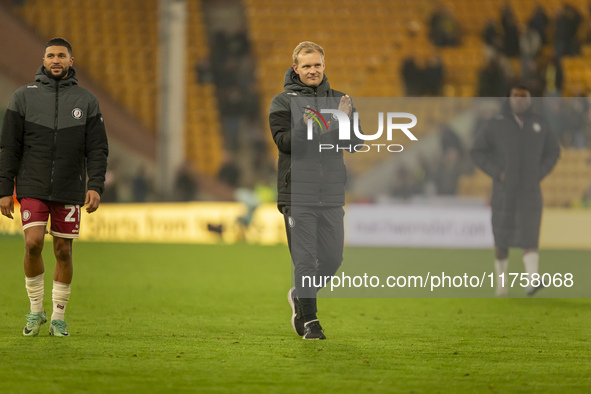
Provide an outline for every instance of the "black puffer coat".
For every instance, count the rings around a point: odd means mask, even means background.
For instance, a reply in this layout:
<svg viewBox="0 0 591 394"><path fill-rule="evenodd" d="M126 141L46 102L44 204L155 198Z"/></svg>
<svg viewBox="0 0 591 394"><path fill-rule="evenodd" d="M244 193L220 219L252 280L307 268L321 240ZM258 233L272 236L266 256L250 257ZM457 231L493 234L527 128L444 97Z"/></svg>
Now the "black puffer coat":
<svg viewBox="0 0 591 394"><path fill-rule="evenodd" d="M0 139L0 197L13 194L15 177L17 198L21 199L26 197L81 205L84 204L86 188L102 194L107 164L108 147L107 138L98 100L92 93L78 86L75 70L71 67L69 77L58 81L49 77L42 65L36 73L36 82L19 88L11 97L6 113Z"/></svg>
<svg viewBox="0 0 591 394"><path fill-rule="evenodd" d="M496 246L503 247L537 248L538 243L542 209L542 196L539 182L551 172L560 155L560 148L556 137L545 120L530 110L523 115L523 129L517 122L507 102L502 112L484 124L477 135L471 153L474 163L493 179L493 191L491 200L493 232ZM505 174L502 183L499 178L501 172Z"/></svg>

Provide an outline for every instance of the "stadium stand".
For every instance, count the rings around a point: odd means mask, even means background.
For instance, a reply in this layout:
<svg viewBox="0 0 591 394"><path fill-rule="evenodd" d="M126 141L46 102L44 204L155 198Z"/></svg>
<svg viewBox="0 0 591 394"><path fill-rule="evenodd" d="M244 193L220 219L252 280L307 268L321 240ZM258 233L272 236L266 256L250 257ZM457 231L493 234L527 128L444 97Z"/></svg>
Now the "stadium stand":
<svg viewBox="0 0 591 394"><path fill-rule="evenodd" d="M310 13L306 5L282 0L241 0L247 20L249 37L256 60L256 77L260 95L261 119L267 118L269 104L273 96L282 90L282 75L291 64L290 51L304 38L323 44L327 55L327 73L333 86L355 97L403 97L405 93L401 69L403 60L411 55L423 62L434 55L441 58L444 71L442 97L474 97L478 91L479 72L485 61L485 48L481 36L488 20L492 18L499 28L503 7L507 4L512 8L518 27L527 24L537 6L541 5L552 21L566 3L561 0L479 0L476 7L473 0L367 0L325 0L321 12ZM77 63L115 97L127 111L138 117L149 130L155 133L157 106L157 66L158 50L158 0L133 0L112 2L107 0L27 0L24 5L12 7L42 37L61 35L69 37L77 51ZM203 14L203 0L187 1L189 9L186 74L187 78L187 156L201 174L216 174L222 162L224 144L215 84L210 81L200 81L194 76L197 61L210 56ZM544 183L546 205L561 206L579 198L581 191L589 188L589 149L568 149L564 151L563 158L556 169ZM562 89L563 96L591 93L591 46L584 30L589 26L588 0L570 0L570 4L584 17L578 35L582 44L580 55L562 58L565 79ZM459 46L435 46L429 37L429 19L439 6L445 7L460 26ZM466 107L445 104L422 106L418 100L413 113L430 124L422 129L433 133L440 122ZM458 193L467 196L486 196L491 183L478 172L471 176L462 176ZM45 16L58 5L66 22L57 31L55 22ZM543 47L541 57L546 59L552 52L553 28L551 22L548 37L550 42ZM374 166L376 161L366 160L351 166L357 174ZM522 67L519 57L507 60L515 76L520 76ZM270 157L277 154L264 121Z"/></svg>

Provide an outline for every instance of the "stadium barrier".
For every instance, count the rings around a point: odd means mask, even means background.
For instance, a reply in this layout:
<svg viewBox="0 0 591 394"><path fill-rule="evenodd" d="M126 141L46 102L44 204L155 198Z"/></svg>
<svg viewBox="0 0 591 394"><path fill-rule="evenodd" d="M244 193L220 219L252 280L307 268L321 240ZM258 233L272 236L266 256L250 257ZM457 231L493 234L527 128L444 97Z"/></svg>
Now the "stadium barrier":
<svg viewBox="0 0 591 394"><path fill-rule="evenodd" d="M242 203L191 202L186 203L122 204L102 204L97 212L90 215L82 210L80 240L91 241L184 243L198 243L205 244L245 242L266 245L286 243L286 236L282 217L273 203L258 207L248 227L243 224L238 219L247 213L247 208ZM21 234L20 213L17 209L14 220L0 218L0 234ZM210 231L207 227L221 227L221 232Z"/></svg>
<svg viewBox="0 0 591 394"><path fill-rule="evenodd" d="M239 218L246 214L247 208L239 203L192 202L186 203L125 204L102 204L98 212L90 215L83 212L80 240L95 241L136 242L193 243L207 244L245 242L264 245L285 244L286 240L283 218L274 204L265 204L258 208L248 226L243 225ZM346 209L345 223L346 243L351 246L434 247L459 248L490 248L492 244L492 232L490 226L490 208L485 206L465 207L442 207L429 206L350 204ZM540 247L548 249L568 249L591 250L591 238L588 233L591 220L591 210L548 208L543 212ZM0 235L15 235L22 234L18 209L13 220L0 217ZM209 231L209 225L217 228L221 225L222 232Z"/></svg>
<svg viewBox="0 0 591 394"><path fill-rule="evenodd" d="M346 224L346 242L350 246L406 247L476 248L491 248L493 244L490 206L451 206L407 205L362 205L352 204L347 207ZM582 209L545 208L543 212L540 240L540 248L553 249L568 249L591 250L591 240L589 229L591 222L591 211Z"/></svg>
<svg viewBox="0 0 591 394"><path fill-rule="evenodd" d="M347 207L345 235L347 244L353 246L402 247L483 248L489 248L493 243L492 229L490 223L490 208L482 205L474 206L440 206L417 204L388 204L372 205L352 204Z"/></svg>

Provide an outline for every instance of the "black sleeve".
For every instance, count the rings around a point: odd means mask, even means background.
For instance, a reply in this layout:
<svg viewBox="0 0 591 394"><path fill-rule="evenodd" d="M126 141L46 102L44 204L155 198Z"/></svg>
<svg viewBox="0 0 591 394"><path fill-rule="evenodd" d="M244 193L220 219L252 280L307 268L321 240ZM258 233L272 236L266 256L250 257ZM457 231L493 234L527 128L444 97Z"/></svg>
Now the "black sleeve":
<svg viewBox="0 0 591 394"><path fill-rule="evenodd" d="M484 124L482 128L478 131L472 148L470 152L474 164L496 181L502 171L495 163L493 157L495 148L492 137L493 132L492 127L493 123L490 121Z"/></svg>
<svg viewBox="0 0 591 394"><path fill-rule="evenodd" d="M11 98L5 114L2 130L0 137L0 197L12 195L14 190L14 179L18 172L23 151L24 143L24 124L25 122L24 111L16 92Z"/></svg>
<svg viewBox="0 0 591 394"><path fill-rule="evenodd" d="M86 139L85 152L87 164L88 180L88 190L93 190L101 194L104 189L105 175L107 167L108 147L108 143L104 124L98 101L95 99L90 105L89 110L89 114L86 126Z"/></svg>
<svg viewBox="0 0 591 394"><path fill-rule="evenodd" d="M272 101L269 114L269 123L273 138L274 141L280 152L287 154L291 154L291 113L289 103L285 103L280 96L276 96Z"/></svg>

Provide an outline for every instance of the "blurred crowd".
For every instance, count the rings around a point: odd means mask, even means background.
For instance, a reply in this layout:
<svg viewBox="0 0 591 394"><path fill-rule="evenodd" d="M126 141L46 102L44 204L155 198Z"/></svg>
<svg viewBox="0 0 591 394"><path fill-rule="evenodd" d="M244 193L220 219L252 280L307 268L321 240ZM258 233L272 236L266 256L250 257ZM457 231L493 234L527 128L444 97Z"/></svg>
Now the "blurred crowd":
<svg viewBox="0 0 591 394"><path fill-rule="evenodd" d="M460 126L456 129L447 123L440 124L437 133L437 150L428 155L422 153L416 165L409 165L401 164L394 175L393 187L390 192L391 197L402 199L408 199L415 196L452 196L458 194L458 186L461 175L472 175L475 169L468 153L476 135L484 123L497 114L499 110L491 110L491 107L482 105L482 108L475 106L474 119L470 126ZM533 100L534 110L538 113L543 113L556 136L563 147L574 149L588 149L591 142L591 115L589 97L550 97ZM582 198L585 206L591 206L591 184L589 189ZM507 99L499 98L500 103Z"/></svg>
<svg viewBox="0 0 591 394"><path fill-rule="evenodd" d="M568 77L563 66L564 58L582 55L582 45L591 44L591 1L589 5L588 15L582 15L581 10L566 2L554 15L548 14L542 5L537 6L523 24L518 22L511 4L507 3L499 9L498 16L488 19L481 33L484 61L477 75L476 97L506 97L510 87L519 84L527 86L535 97L548 97L536 102L537 112L544 114L563 147L576 149L589 148L591 144L590 104L583 86L572 86L565 92L565 82ZM477 114L473 132L459 132L446 123L439 126L440 149L434 154L421 157L418 165L401 165L397 167L391 192L392 197L405 199L415 196L456 195L460 176L472 174L473 167L467 153L477 129L492 113ZM413 48L408 56L402 60L400 70L406 96L442 96L446 70L439 53L441 48L462 46L463 41L462 26L447 7L440 3L427 20L429 38L433 49L426 54ZM591 187L582 200L591 206ZM409 23L409 33L411 37L416 34L417 26Z"/></svg>
<svg viewBox="0 0 591 394"><path fill-rule="evenodd" d="M478 72L478 83L476 95L480 97L502 97L507 95L508 88L519 81L531 89L535 97L562 96L566 76L562 63L562 58L581 55L582 44L591 43L591 2L589 6L589 14L586 19L579 10L566 2L555 15L548 15L543 6L536 6L526 23L518 23L512 6L508 3L500 10L497 18L491 17L486 23L481 35L485 60ZM427 55L417 56L417 48L402 61L400 71L404 85L406 96L441 96L445 77L445 67L438 53L439 48L462 46L462 27L451 11L445 5L439 4L428 19L428 37L434 49ZM409 23L409 37L416 34L417 24Z"/></svg>
<svg viewBox="0 0 591 394"><path fill-rule="evenodd" d="M427 58L420 57L415 54L411 54L403 60L401 71L405 89L405 95L410 97L419 96L441 96L443 92L444 76L444 66L441 58L434 52Z"/></svg>
<svg viewBox="0 0 591 394"><path fill-rule="evenodd" d="M246 149L251 151L255 167L262 165L257 160L262 153L266 153L265 137L263 133L262 121L260 117L260 98L256 84L255 61L246 29L240 27L235 33L231 34L226 31L217 31L210 40L211 58L202 58L196 66L196 75L199 83L215 83L219 112L221 117L225 148L227 152L232 153Z"/></svg>
<svg viewBox="0 0 591 394"><path fill-rule="evenodd" d="M489 19L482 33L482 39L486 46L487 62L479 72L479 96L484 97L505 96L508 86L520 80L528 86L536 97L562 95L565 77L562 62L563 57L581 55L581 37L579 33L583 20L581 13L574 7L565 3L562 8L553 18L549 17L542 6L537 7L525 25L519 27L512 7L507 4L502 11L500 20ZM516 72L511 66L510 59L517 59L521 65L521 73Z"/></svg>
<svg viewBox="0 0 591 394"><path fill-rule="evenodd" d="M549 16L542 6L538 6L523 27L517 24L514 12L510 5L506 5L501 13L500 21L490 19L482 33L482 37L485 44L488 61L479 72L479 96L486 97L505 96L507 87L519 80L526 84L536 97L563 95L564 82L567 77L563 67L563 58L581 55L582 44L591 43L591 25L583 26L584 17L578 9L566 2L556 14ZM511 66L511 60L520 61L521 72L516 72ZM577 96L583 92L575 92ZM588 12L591 14L591 4Z"/></svg>

